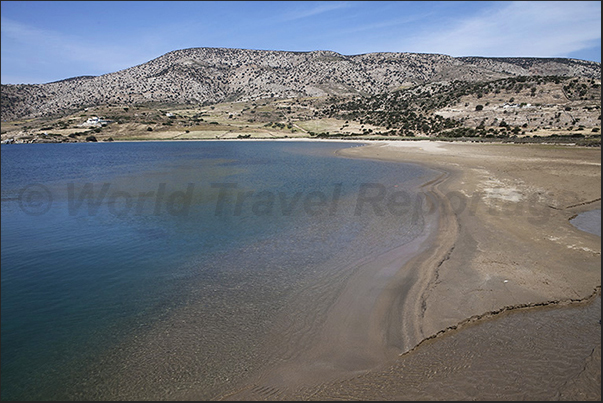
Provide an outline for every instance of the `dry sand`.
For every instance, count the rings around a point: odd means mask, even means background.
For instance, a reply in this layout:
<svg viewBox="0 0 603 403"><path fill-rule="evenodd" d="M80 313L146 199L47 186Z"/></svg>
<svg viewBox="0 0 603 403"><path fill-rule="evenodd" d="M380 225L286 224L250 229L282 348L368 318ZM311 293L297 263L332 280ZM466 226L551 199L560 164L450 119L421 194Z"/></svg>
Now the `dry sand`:
<svg viewBox="0 0 603 403"><path fill-rule="evenodd" d="M417 337L422 339L472 316L498 310L507 306L586 298L600 285L601 238L578 230L568 221L579 212L601 208L601 179L600 150L568 147L428 142L393 142L345 150L340 154L421 163L450 173L450 177L437 187L443 198L442 203L452 209L457 228L442 228L451 235L441 242L452 243L449 252L423 293L424 311L420 313L422 325Z"/></svg>
<svg viewBox="0 0 603 403"><path fill-rule="evenodd" d="M578 230L568 221L578 213L601 208L601 150L565 146L461 143L416 141L410 142L375 142L365 146L340 150L342 156L418 163L442 172L440 176L423 188L437 213L430 215L439 230L427 232L411 246L415 256L408 261L400 258L409 251L395 251L354 274L337 300L314 344L303 356L266 371L233 392L220 397L229 400L355 399L366 400L541 400L600 400L600 313L601 237ZM381 277L370 274L376 266L386 273L387 284L376 284ZM353 329L360 329L354 338Z"/></svg>

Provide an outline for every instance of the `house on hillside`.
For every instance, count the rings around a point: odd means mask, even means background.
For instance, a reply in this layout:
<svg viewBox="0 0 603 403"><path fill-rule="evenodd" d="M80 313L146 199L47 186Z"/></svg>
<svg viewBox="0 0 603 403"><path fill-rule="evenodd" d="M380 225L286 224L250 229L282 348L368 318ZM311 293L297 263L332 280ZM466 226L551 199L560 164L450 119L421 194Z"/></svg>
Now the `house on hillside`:
<svg viewBox="0 0 603 403"><path fill-rule="evenodd" d="M86 122L83 123L79 126L84 127L100 127L107 124L112 122L111 120L107 120L102 117L93 116L93 117L88 118Z"/></svg>

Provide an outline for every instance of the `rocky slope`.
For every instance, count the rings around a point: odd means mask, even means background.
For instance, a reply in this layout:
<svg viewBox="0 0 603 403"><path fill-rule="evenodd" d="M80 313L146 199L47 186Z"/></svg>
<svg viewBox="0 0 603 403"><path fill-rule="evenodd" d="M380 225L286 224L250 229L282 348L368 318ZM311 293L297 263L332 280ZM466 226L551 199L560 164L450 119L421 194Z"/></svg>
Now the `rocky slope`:
<svg viewBox="0 0 603 403"><path fill-rule="evenodd" d="M374 53L346 56L331 51L294 52L214 48L192 48L173 51L141 65L96 77L84 76L40 85L2 85L1 100L1 121L10 121L21 118L60 115L85 107L107 104L128 105L150 103L193 104L208 104L227 101L242 101L272 97L287 98L332 95L372 95L419 84L457 80L475 82L518 76L550 75L601 79L600 63L572 59L544 58L509 58L453 57L436 54L394 53Z"/></svg>

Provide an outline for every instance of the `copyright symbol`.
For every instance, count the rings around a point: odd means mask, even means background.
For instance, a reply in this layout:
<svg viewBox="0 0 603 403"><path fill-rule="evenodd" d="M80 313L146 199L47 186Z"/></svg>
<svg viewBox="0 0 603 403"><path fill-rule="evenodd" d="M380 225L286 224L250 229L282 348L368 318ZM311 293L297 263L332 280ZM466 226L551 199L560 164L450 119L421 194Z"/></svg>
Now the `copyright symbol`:
<svg viewBox="0 0 603 403"><path fill-rule="evenodd" d="M25 214L33 216L39 216L48 212L52 204L52 196L49 190L44 185L38 184L31 184L22 189L19 195L19 205L21 209Z"/></svg>

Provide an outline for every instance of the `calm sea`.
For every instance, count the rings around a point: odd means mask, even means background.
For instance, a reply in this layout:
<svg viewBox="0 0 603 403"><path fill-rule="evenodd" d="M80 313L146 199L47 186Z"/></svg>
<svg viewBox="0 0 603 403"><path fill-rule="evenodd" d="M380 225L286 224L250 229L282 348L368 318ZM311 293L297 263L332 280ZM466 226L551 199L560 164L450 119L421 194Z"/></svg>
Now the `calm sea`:
<svg viewBox="0 0 603 403"><path fill-rule="evenodd" d="M309 317L317 321L349 274L353 261L384 252L416 238L424 226L421 203L415 187L433 176L433 172L416 166L336 157L335 150L357 144L298 142L172 142L3 145L1 149L1 400L19 400L171 398L181 390L198 391L198 397L209 397L262 363L262 343L277 318L287 317L288 311L303 308L317 313Z"/></svg>

